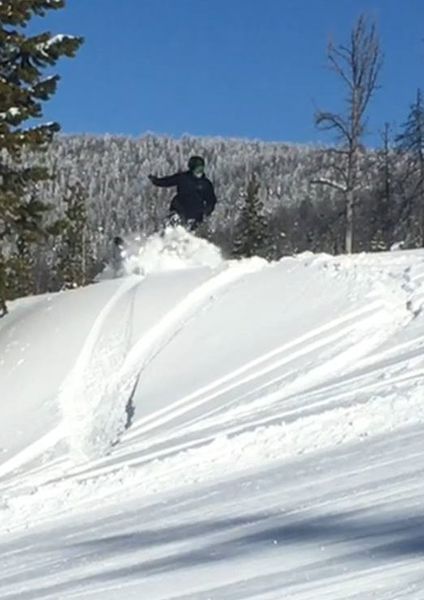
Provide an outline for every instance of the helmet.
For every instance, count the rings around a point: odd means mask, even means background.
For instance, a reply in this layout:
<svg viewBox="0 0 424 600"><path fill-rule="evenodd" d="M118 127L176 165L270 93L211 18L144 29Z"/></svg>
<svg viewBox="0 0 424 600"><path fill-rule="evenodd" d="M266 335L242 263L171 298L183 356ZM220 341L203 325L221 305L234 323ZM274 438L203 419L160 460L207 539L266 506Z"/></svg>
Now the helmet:
<svg viewBox="0 0 424 600"><path fill-rule="evenodd" d="M193 172L198 168L202 168L203 170L205 166L205 162L204 159L200 156L191 156L188 162L188 169L192 172Z"/></svg>

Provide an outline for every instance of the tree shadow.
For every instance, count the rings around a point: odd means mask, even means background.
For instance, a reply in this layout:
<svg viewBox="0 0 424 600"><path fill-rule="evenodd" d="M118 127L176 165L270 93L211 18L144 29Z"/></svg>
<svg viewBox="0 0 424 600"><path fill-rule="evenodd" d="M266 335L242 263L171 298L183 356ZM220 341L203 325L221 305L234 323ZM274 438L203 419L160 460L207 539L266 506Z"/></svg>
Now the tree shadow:
<svg viewBox="0 0 424 600"><path fill-rule="evenodd" d="M47 546L43 551L47 553L58 552L74 568L91 561L94 570L98 563L98 572L66 582L38 588L35 581L30 590L16 594L2 595L2 600L30 600L45 594L60 594L63 590L70 591L88 585L145 578L166 573L171 574L181 570L221 563L227 563L251 555L260 556L272 551L274 557L281 556L283 566L286 553L298 552L300 557L307 547L309 554L316 547L317 560L313 569L328 568L328 564L349 565L360 570L365 562L385 564L407 557L424 557L424 519L422 515L407 516L393 513L384 517L368 516L362 510L343 513L294 518L293 514L275 513L256 513L235 518L202 520L194 523L162 528L141 528L136 531L65 545L58 539L54 545ZM102 570L102 564L106 560L113 563L114 556L121 563L126 554L129 565ZM26 580L39 577L39 569L34 568L20 573ZM145 554L137 559L137 553L150 549L157 553L161 547L161 556L150 558ZM334 555L334 547L328 558L323 557L322 547L338 546L341 550ZM0 585L12 584L11 578L0 579ZM180 545L190 541L193 547L188 550ZM251 579L257 578L262 574L252 571Z"/></svg>

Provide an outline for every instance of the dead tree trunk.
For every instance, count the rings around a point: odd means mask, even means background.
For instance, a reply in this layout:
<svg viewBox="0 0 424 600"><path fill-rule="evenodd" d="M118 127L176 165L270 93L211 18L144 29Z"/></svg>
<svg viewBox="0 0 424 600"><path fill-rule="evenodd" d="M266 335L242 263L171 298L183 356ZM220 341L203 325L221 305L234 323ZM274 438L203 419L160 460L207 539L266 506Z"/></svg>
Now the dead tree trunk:
<svg viewBox="0 0 424 600"><path fill-rule="evenodd" d="M316 126L322 130L335 132L337 145L333 152L332 176L324 178L320 177L313 180L313 184L329 185L340 190L344 195L346 211L345 251L351 253L354 247L355 210L361 185L359 173L359 160L365 128L365 113L372 96L377 88L377 82L382 63L378 37L374 23L368 21L365 16L361 15L354 27L347 45L334 46L331 42L328 48L328 59L331 67L342 80L347 88L346 114L319 111L315 117Z"/></svg>

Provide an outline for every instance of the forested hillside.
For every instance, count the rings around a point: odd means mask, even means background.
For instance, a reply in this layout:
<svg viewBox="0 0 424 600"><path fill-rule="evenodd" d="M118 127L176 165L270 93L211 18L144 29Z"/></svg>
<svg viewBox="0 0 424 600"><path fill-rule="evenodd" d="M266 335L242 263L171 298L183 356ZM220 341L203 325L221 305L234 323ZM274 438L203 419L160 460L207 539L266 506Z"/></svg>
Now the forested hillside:
<svg viewBox="0 0 424 600"><path fill-rule="evenodd" d="M179 139L149 134L139 138L80 135L57 137L46 153L36 158L54 175L51 180L38 184L37 197L54 208L49 214L51 235L31 247L34 293L87 283L101 270L110 258L114 235L125 239L144 238L163 226L174 190L154 188L147 177L150 173L164 175L185 169L188 157L194 153L204 155L207 165L207 174L214 183L218 199L217 209L199 233L220 246L226 256L239 256L238 249L248 247L253 223L247 240L240 244L246 225L243 213L248 197L249 182L254 178L257 184L253 210L262 226L261 243L256 243L255 253L270 259L305 251L344 252L344 195L335 188L314 184L315 177L330 177L336 161L331 148L242 140L186 137ZM421 243L420 210L416 192L418 174L407 172L411 162L406 154L394 149L364 150L361 156L361 187L356 214L355 251L386 249L399 242L408 247L419 247ZM22 285L10 290L9 297L22 294Z"/></svg>

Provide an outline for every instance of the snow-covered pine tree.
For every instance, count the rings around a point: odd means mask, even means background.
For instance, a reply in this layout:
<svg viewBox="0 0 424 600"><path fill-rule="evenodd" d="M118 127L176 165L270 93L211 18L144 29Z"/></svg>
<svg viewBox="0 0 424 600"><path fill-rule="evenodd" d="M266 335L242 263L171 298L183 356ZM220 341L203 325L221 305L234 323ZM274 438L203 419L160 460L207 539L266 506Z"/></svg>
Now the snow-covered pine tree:
<svg viewBox="0 0 424 600"><path fill-rule="evenodd" d="M92 261L91 249L87 224L86 193L80 184L70 185L68 191L63 199L66 206L64 219L62 220L61 227L60 244L61 248L60 252L61 256L57 270L57 274L62 288L69 289L75 288L83 285L87 283L88 275Z"/></svg>
<svg viewBox="0 0 424 600"><path fill-rule="evenodd" d="M41 124L25 128L23 124L28 120L42 118L42 103L50 99L56 90L59 79L57 75L44 76L45 69L53 67L61 56L73 57L81 44L83 38L64 35L53 36L49 31L34 35L27 34L25 28L33 17L46 15L47 11L60 9L65 6L64 0L1 0L0 5L0 238L1 248L8 248L12 254L20 252L15 243L22 236L22 229L29 225L33 236L43 231L42 220L34 219L34 206L28 198L29 191L35 189L36 184L49 178L48 170L37 165L27 166L23 160L23 150L38 151L45 150L59 128L57 123ZM2 311L6 311L7 270L5 263L7 258L1 254L0 261L6 268L0 269L0 304ZM44 210L38 205L36 213L40 215Z"/></svg>
<svg viewBox="0 0 424 600"><path fill-rule="evenodd" d="M259 196L260 185L253 173L248 182L246 192L244 196L244 205L241 211L240 218L237 224L233 247L233 255L237 257L249 257L264 254L267 235L267 221L264 212L264 206Z"/></svg>

